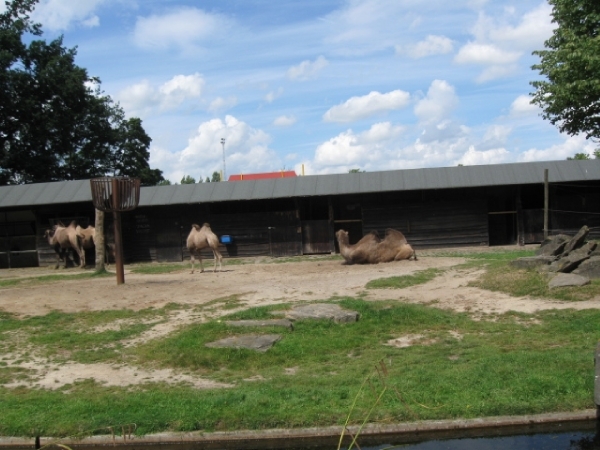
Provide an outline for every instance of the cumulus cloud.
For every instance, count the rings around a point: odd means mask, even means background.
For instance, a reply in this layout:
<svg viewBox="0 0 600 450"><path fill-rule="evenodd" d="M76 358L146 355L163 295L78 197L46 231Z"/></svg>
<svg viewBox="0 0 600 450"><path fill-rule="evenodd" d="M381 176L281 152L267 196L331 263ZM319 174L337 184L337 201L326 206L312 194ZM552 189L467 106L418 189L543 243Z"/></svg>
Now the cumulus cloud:
<svg viewBox="0 0 600 450"><path fill-rule="evenodd" d="M293 116L287 116L283 115L285 116L280 116L275 119L273 123L273 125L281 127L285 127L290 126L296 123L296 118Z"/></svg>
<svg viewBox="0 0 600 450"><path fill-rule="evenodd" d="M544 3L515 20L514 13L511 9L507 9L504 15L492 18L481 12L471 31L475 39L464 45L455 56L455 62L459 64L475 64L485 66L477 78L477 82L483 82L511 75L516 71L518 62L522 56L542 47L545 40L551 36L553 27L551 21L551 7Z"/></svg>
<svg viewBox="0 0 600 450"><path fill-rule="evenodd" d="M226 98L218 97L211 102L207 110L214 113L224 111L228 109L232 108L237 105L237 99L234 95Z"/></svg>
<svg viewBox="0 0 600 450"><path fill-rule="evenodd" d="M60 31L68 29L70 25L75 24L87 27L94 27L98 26L100 22L99 18L94 12L106 0L89 0L83 1L61 0L43 0L36 6L32 16L33 20L42 24L45 29L51 31Z"/></svg>
<svg viewBox="0 0 600 450"><path fill-rule="evenodd" d="M476 150L474 146L470 146L466 153L463 154L461 158L456 161L456 164L469 165L474 165L497 164L508 162L511 154L504 148L498 148L481 151Z"/></svg>
<svg viewBox="0 0 600 450"><path fill-rule="evenodd" d="M527 115L532 115L540 113L540 108L536 105L531 103L531 97L528 95L521 95L514 100L511 105L510 110L510 115L515 117Z"/></svg>
<svg viewBox="0 0 600 450"><path fill-rule="evenodd" d="M575 136L569 136L565 138L564 142L557 144L545 149L530 148L519 155L518 160L520 162L540 161L551 160L563 160L568 157L572 157L577 153L586 153L591 155L596 150L596 146L582 135Z"/></svg>
<svg viewBox="0 0 600 450"><path fill-rule="evenodd" d="M216 171L220 172L223 168L223 148L220 140L225 137L226 173L227 177L232 174L271 171L276 170L281 167L281 162L276 154L269 146L271 139L269 135L261 130L253 128L246 123L228 114L224 120L215 119L201 123L188 140L187 146L179 152L170 152L157 147L152 147L150 161L153 166L159 167L164 171L165 177L173 182L177 182L186 175L206 178Z"/></svg>
<svg viewBox="0 0 600 450"><path fill-rule="evenodd" d="M385 148L385 144L398 137L402 134L403 128L399 126L392 125L390 122L376 123L369 129L361 133L356 134L352 130L348 130L329 140L318 146L315 153L314 164L319 167L321 173L329 167L342 167L349 170L353 166L369 167L369 163L375 163L381 159Z"/></svg>
<svg viewBox="0 0 600 450"><path fill-rule="evenodd" d="M414 108L414 112L421 122L428 122L433 123L438 122L444 119L455 109L459 102L454 87L444 80L435 80L431 83L426 96L417 102Z"/></svg>
<svg viewBox="0 0 600 450"><path fill-rule="evenodd" d="M287 77L291 80L300 81L304 81L316 78L318 75L329 63L323 56L319 56L315 61L306 60L301 62L299 65L289 68L287 72Z"/></svg>
<svg viewBox="0 0 600 450"><path fill-rule="evenodd" d="M201 96L205 82L201 75L197 73L192 75L178 75L158 87L153 86L148 80L144 80L121 91L117 96L126 111L131 114L135 112L140 113L146 113L155 108L162 110L170 110L178 107L189 99L195 99Z"/></svg>
<svg viewBox="0 0 600 450"><path fill-rule="evenodd" d="M352 97L345 102L330 109L324 114L323 119L326 122L331 122L346 123L366 118L378 114L403 108L408 105L410 98L410 94L404 91L399 90L395 90L384 94L374 91L364 96L358 97Z"/></svg>
<svg viewBox="0 0 600 450"><path fill-rule="evenodd" d="M406 54L410 57L416 59L435 55L452 53L454 44L452 40L444 36L434 35L428 35L426 39L415 44L403 46L396 46L396 52L399 54Z"/></svg>
<svg viewBox="0 0 600 450"><path fill-rule="evenodd" d="M207 13L197 8L180 8L163 15L154 15L147 17L141 17L137 20L134 31L134 43L140 47L149 50L166 50L172 48L177 48L185 50L195 47L205 39L221 33L229 27L228 21L221 16Z"/></svg>

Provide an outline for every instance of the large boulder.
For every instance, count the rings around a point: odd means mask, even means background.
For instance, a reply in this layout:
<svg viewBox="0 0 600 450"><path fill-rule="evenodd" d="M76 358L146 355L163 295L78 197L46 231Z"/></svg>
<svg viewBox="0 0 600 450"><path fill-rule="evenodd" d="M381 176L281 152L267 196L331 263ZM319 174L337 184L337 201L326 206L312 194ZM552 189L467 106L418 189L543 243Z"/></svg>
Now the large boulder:
<svg viewBox="0 0 600 450"><path fill-rule="evenodd" d="M575 251L565 256L561 257L549 265L548 270L550 272L555 272L570 273L575 269L584 261L589 258L589 257L587 252L579 252Z"/></svg>
<svg viewBox="0 0 600 450"><path fill-rule="evenodd" d="M216 348L243 348L261 352L265 352L271 348L271 347L283 337L280 335L269 335L247 334L243 335L233 336L209 343L205 344L207 347Z"/></svg>
<svg viewBox="0 0 600 450"><path fill-rule="evenodd" d="M559 255L563 252L564 248L568 242L572 239L572 237L564 234L560 234L558 235L552 236L544 240L536 251L536 255L541 256L555 256Z"/></svg>
<svg viewBox="0 0 600 450"><path fill-rule="evenodd" d="M572 272L579 275L585 276L592 279L596 279L600 278L600 256L591 256L590 258L580 264L578 268Z"/></svg>
<svg viewBox="0 0 600 450"><path fill-rule="evenodd" d="M584 244L589 233L589 229L585 224L579 231L564 247L563 252L567 254L580 247Z"/></svg>

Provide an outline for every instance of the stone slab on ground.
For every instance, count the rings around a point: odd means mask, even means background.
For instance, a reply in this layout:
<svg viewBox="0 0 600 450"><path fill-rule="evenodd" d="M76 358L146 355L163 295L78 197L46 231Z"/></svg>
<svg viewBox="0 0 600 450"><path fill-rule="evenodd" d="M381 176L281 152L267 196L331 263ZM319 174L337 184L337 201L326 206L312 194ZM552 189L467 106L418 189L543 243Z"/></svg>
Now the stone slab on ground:
<svg viewBox="0 0 600 450"><path fill-rule="evenodd" d="M296 306L289 310L284 312L286 318L293 320L311 319L322 320L331 320L337 323L350 323L358 321L359 315L357 311L346 310L335 304L313 303L315 304L309 304Z"/></svg>
<svg viewBox="0 0 600 450"><path fill-rule="evenodd" d="M587 252L582 252L574 251L566 256L562 257L550 264L548 270L551 272L556 272L569 273L576 269L580 264L589 258Z"/></svg>
<svg viewBox="0 0 600 450"><path fill-rule="evenodd" d="M541 256L556 256L562 253L565 246L570 241L572 237L564 234L559 234L548 238L541 243L540 248L535 251L536 255Z"/></svg>
<svg viewBox="0 0 600 450"><path fill-rule="evenodd" d="M283 337L281 335L273 334L267 335L247 334L245 335L233 336L209 343L206 344L207 347L216 348L244 348L261 352L265 352L271 348L271 347Z"/></svg>
<svg viewBox="0 0 600 450"><path fill-rule="evenodd" d="M581 247L585 241L590 231L588 227L585 224L578 232L565 246L563 252L565 253L569 253L575 249Z"/></svg>
<svg viewBox="0 0 600 450"><path fill-rule="evenodd" d="M522 269L528 269L541 267L549 265L557 259L553 256L539 255L541 256L526 257L522 257L515 260L510 261L510 265L517 268Z"/></svg>
<svg viewBox="0 0 600 450"><path fill-rule="evenodd" d="M586 285L590 283L590 279L586 277L570 273L559 273L549 281L549 288L565 287L572 286L581 286Z"/></svg>
<svg viewBox="0 0 600 450"><path fill-rule="evenodd" d="M225 323L230 326L239 327L264 327L279 326L287 328L293 331L293 324L290 320L286 319L270 319L268 320L246 320L226 321Z"/></svg>

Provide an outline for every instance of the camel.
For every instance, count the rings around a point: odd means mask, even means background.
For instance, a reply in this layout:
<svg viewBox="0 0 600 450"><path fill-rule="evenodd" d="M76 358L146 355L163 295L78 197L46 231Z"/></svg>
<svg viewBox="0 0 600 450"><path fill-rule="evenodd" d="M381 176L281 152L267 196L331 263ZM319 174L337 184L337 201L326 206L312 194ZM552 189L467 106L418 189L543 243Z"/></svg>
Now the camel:
<svg viewBox="0 0 600 450"><path fill-rule="evenodd" d="M52 229L47 229L44 235L50 245L55 251L57 255L57 260L55 268L58 268L61 260L64 260L64 267L67 267L69 258L68 255L69 248L80 257L80 268L85 268L85 253L81 244L81 240L77 234L77 226L75 221L72 221L67 228L61 223L54 225Z"/></svg>
<svg viewBox="0 0 600 450"><path fill-rule="evenodd" d="M82 228L79 224L76 228L76 232L80 239L82 247L85 250L83 251L95 248L95 226L90 225L86 228ZM112 256L113 261L114 259L114 245L106 243L105 246L105 265L109 265Z"/></svg>
<svg viewBox="0 0 600 450"><path fill-rule="evenodd" d="M408 243L405 237L400 231L388 228L384 240L380 239L376 232L371 232L366 235L354 245L349 244L348 232L341 229L336 232L336 236L339 244L340 252L344 259L346 264L377 264L381 262L387 262L412 259L417 260L416 253Z"/></svg>
<svg viewBox="0 0 600 450"><path fill-rule="evenodd" d="M217 272L217 262L218 262L220 270L222 270L222 256L218 249L219 243L219 239L212 231L208 223L204 223L202 227L194 223L187 239L187 247L191 256L191 273L194 274L194 267L195 255L198 259L200 264L200 271L204 272L202 261L201 250L207 247L212 249L214 257L214 272Z"/></svg>

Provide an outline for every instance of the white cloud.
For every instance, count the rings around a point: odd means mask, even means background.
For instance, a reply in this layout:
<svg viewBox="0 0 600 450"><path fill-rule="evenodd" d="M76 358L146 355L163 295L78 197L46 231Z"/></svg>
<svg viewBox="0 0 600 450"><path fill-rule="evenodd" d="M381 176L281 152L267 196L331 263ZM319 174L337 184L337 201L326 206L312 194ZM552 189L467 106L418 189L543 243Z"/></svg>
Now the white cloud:
<svg viewBox="0 0 600 450"><path fill-rule="evenodd" d="M498 148L482 151L476 150L474 146L470 146L467 152L463 154L461 158L456 161L456 165L461 164L466 166L473 165L499 164L507 162L510 158L510 153L504 148Z"/></svg>
<svg viewBox="0 0 600 450"><path fill-rule="evenodd" d="M219 112L232 108L237 105L238 100L235 96L231 96L227 98L218 97L211 102L207 110L214 113Z"/></svg>
<svg viewBox="0 0 600 450"><path fill-rule="evenodd" d="M530 54L534 50L542 48L544 41L551 36L553 27L551 20L551 7L544 2L534 9L515 19L514 14L514 8L505 8L505 14L492 17L480 13L477 21L471 30L475 40L464 45L455 57L455 62L461 64L475 64L484 66L483 70L477 77L477 82L484 82L514 74L518 67L517 63L523 55Z"/></svg>
<svg viewBox="0 0 600 450"><path fill-rule="evenodd" d="M449 53L453 51L453 41L445 36L432 35L428 35L426 39L415 44L403 46L396 46L397 53L402 54L406 54L412 58L416 59L430 56Z"/></svg>
<svg viewBox="0 0 600 450"><path fill-rule="evenodd" d="M430 123L435 123L447 118L450 113L455 109L459 102L453 86L443 80L434 80L431 84L425 97L417 102L414 109L415 115L419 118L421 122Z"/></svg>
<svg viewBox="0 0 600 450"><path fill-rule="evenodd" d="M273 123L273 125L281 127L285 127L293 125L297 121L295 117L293 116L287 116L283 115L285 116L280 116L275 119Z"/></svg>
<svg viewBox="0 0 600 450"><path fill-rule="evenodd" d="M279 158L269 146L271 140L270 136L261 130L256 129L228 114L224 120L215 119L201 123L188 140L187 146L180 151L172 152L160 147L152 146L150 152L151 156L149 161L152 167L159 167L163 170L164 176L172 182L178 182L186 175L190 175L197 179L211 177L213 172L221 172L223 168L223 148L220 140L225 137L226 176L238 173L251 173L277 170L282 166Z"/></svg>
<svg viewBox="0 0 600 450"><path fill-rule="evenodd" d="M194 47L203 40L221 33L229 27L228 21L221 16L207 13L199 9L193 8L181 8L164 15L154 15L147 17L141 17L137 20L134 31L134 42L141 48L152 50L164 50L175 47L186 50Z"/></svg>
<svg viewBox="0 0 600 450"><path fill-rule="evenodd" d="M323 116L323 120L327 122L336 122L341 123L350 122L362 119L378 114L403 108L408 105L410 98L410 94L400 90L396 90L383 94L373 90L367 95L359 97L352 97L345 102L329 109Z"/></svg>
<svg viewBox="0 0 600 450"><path fill-rule="evenodd" d="M70 25L74 23L89 27L94 27L99 25L99 18L94 13L98 6L105 2L105 0L88 0L84 1L62 0L42 0L36 5L32 15L33 20L42 24L45 30L54 31L59 31L68 29Z"/></svg>
<svg viewBox="0 0 600 450"><path fill-rule="evenodd" d="M320 145L316 149L313 169L318 166L320 172L327 171L327 166L341 168L345 171L357 166L368 168L370 164L377 163L384 154L385 144L397 138L401 135L403 128L399 126L395 126L388 122L374 124L370 129L356 135L352 130L348 130Z"/></svg>
<svg viewBox="0 0 600 450"><path fill-rule="evenodd" d="M527 95L521 95L514 100L511 105L510 110L510 115L515 117L527 115L532 115L537 114L542 110L536 105L531 103L531 96Z"/></svg>
<svg viewBox="0 0 600 450"><path fill-rule="evenodd" d="M282 89L281 87L274 91L271 91L265 95L264 99L267 103L271 103L276 99L280 97L283 93L283 87Z"/></svg>
<svg viewBox="0 0 600 450"><path fill-rule="evenodd" d="M587 153L591 155L597 147L590 141L586 139L584 135L578 135L565 137L565 140L561 143L557 144L545 149L531 148L519 155L518 160L520 162L555 160L563 160L568 157L572 157L577 153Z"/></svg>
<svg viewBox="0 0 600 450"><path fill-rule="evenodd" d="M155 108L162 110L171 110L176 108L185 102L190 99L195 99L201 96L205 82L201 75L197 73L192 75L178 75L174 77L160 86L156 87L152 86L148 80L144 80L121 91L117 96L126 111L130 114L148 112Z"/></svg>
<svg viewBox="0 0 600 450"><path fill-rule="evenodd" d="M460 64L498 65L513 64L519 59L522 54L521 52L507 51L503 50L492 44L484 44L469 42L461 48L455 58L455 61Z"/></svg>
<svg viewBox="0 0 600 450"><path fill-rule="evenodd" d="M309 60L302 61L299 65L288 68L287 75L290 80L304 81L316 78L318 75L329 63L323 56L319 56L316 60L312 62Z"/></svg>

